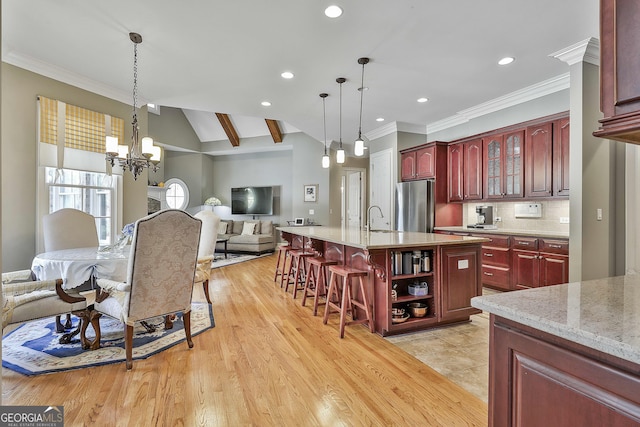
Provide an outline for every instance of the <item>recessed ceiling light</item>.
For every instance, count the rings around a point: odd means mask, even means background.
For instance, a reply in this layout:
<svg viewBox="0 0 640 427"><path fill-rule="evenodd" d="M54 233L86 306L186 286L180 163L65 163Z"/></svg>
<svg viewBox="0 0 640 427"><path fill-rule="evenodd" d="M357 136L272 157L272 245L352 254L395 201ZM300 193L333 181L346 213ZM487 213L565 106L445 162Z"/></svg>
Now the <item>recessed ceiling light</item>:
<svg viewBox="0 0 640 427"><path fill-rule="evenodd" d="M271 102L267 101L263 101L262 100L261 105L266 107L271 106Z"/></svg>
<svg viewBox="0 0 640 427"><path fill-rule="evenodd" d="M295 76L294 75L293 73L289 71L284 71L286 72L281 73L281 77L287 79L291 79Z"/></svg>
<svg viewBox="0 0 640 427"><path fill-rule="evenodd" d="M424 103L428 101L428 98L422 97L423 98L419 98L418 97L417 102L422 103Z"/></svg>
<svg viewBox="0 0 640 427"><path fill-rule="evenodd" d="M516 59L512 57L505 57L501 59L498 62L499 65L506 65L511 63Z"/></svg>
<svg viewBox="0 0 640 427"><path fill-rule="evenodd" d="M380 117L376 119L377 122L381 122L385 120L384 118Z"/></svg>
<svg viewBox="0 0 640 427"><path fill-rule="evenodd" d="M325 15L330 18L336 18L342 15L342 10L339 6L335 5L331 5L325 9Z"/></svg>

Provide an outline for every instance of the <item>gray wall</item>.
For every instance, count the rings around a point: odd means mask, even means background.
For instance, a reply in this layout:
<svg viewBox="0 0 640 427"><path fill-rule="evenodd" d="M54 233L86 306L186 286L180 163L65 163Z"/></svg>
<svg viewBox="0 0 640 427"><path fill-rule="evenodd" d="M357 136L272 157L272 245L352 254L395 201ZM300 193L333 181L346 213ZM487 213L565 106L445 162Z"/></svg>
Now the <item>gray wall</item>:
<svg viewBox="0 0 640 427"><path fill-rule="evenodd" d="M85 108L125 119L125 124L131 120L131 106L25 70L2 62L1 100L2 124L0 149L2 153L0 173L2 182L2 270L7 271L29 268L35 255L36 231L37 123L37 111L36 96L41 95ZM146 172L136 181L127 173L123 181L123 199L124 203L123 218L124 223L129 223L145 215L147 211L146 195L147 189L147 176ZM145 135L147 131L147 118L146 109L138 113L140 134ZM125 126L125 139L131 140L131 126Z"/></svg>

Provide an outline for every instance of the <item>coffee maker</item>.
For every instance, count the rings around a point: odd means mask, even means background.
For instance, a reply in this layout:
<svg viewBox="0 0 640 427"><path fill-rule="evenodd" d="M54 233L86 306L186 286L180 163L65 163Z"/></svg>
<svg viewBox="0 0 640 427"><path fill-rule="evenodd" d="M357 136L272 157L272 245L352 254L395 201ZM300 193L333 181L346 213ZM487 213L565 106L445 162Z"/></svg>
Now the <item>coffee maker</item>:
<svg viewBox="0 0 640 427"><path fill-rule="evenodd" d="M468 225L469 228L493 229L498 228L494 225L493 210L493 206L476 206L475 210L477 215L477 223L472 225Z"/></svg>

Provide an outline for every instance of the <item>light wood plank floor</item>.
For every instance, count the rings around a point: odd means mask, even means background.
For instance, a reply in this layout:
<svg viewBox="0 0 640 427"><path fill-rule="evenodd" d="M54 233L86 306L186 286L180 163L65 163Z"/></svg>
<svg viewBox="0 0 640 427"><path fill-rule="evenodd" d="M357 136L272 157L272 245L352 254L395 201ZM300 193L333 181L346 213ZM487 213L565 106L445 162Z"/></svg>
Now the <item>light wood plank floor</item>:
<svg viewBox="0 0 640 427"><path fill-rule="evenodd" d="M347 327L344 340L338 338L336 314L323 326L321 315L314 317L309 306L304 307L272 282L276 256L268 256L260 259L213 270L211 292L216 327L195 337L192 351L183 343L143 361L134 361L133 370L129 372L120 364L27 378L3 368L3 405L65 405L65 425L130 426L405 426L486 426L488 409L484 402L413 357L361 325ZM194 293L194 300L205 300L200 286Z"/></svg>

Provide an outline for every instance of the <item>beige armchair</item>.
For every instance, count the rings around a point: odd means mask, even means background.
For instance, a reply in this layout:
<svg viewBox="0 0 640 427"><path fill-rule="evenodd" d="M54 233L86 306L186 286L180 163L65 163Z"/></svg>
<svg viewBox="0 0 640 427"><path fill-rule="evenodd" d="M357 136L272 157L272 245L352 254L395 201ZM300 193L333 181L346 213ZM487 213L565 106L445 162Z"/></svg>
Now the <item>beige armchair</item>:
<svg viewBox="0 0 640 427"><path fill-rule="evenodd" d="M129 261L126 283L98 278L97 283L100 288L96 296L95 309L98 315L104 314L124 322L126 361L127 370L132 369L132 351L134 323L165 315L168 324L171 315L182 311L186 338L189 348L193 347L191 336L190 313L194 279L196 268L201 227L202 222L183 211L170 209L158 212L136 221ZM99 346L100 332L99 321L92 323L96 329L96 340Z"/></svg>
<svg viewBox="0 0 640 427"><path fill-rule="evenodd" d="M86 298L76 293L65 293L62 289L62 279L43 281L37 281L30 270L21 270L2 274L2 291L3 297L2 328L12 323L17 323L30 320L86 309ZM63 332L64 328L60 324L58 315L56 319L58 332Z"/></svg>
<svg viewBox="0 0 640 427"><path fill-rule="evenodd" d="M202 225L200 241L198 249L198 262L194 284L202 283L207 302L211 304L209 289L209 282L211 274L211 264L214 258L216 244L220 222L220 218L211 211L207 210L203 210L195 214L195 217L202 221Z"/></svg>

